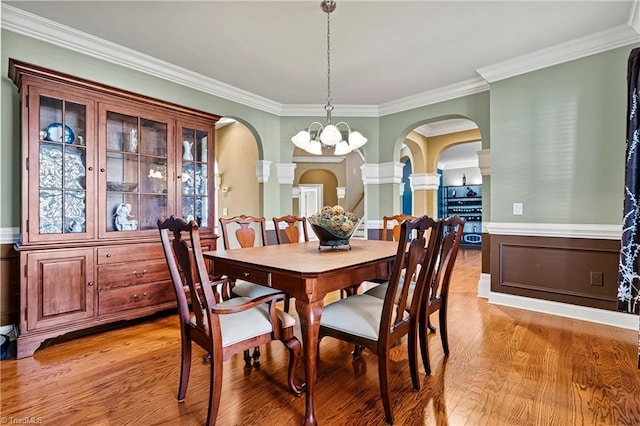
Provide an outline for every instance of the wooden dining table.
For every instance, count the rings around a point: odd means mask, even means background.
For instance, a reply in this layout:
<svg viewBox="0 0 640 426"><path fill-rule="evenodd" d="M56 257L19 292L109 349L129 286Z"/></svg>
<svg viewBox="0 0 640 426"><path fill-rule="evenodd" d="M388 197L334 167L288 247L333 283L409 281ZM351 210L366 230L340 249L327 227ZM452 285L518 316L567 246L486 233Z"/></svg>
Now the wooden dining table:
<svg viewBox="0 0 640 426"><path fill-rule="evenodd" d="M387 241L351 239L350 247L331 248L319 247L319 241L225 250L221 249L204 252L205 258L212 260L214 275L226 275L232 278L245 280L284 291L295 298L295 305L299 317L303 343L306 387L305 398L305 425L317 425L314 404L314 391L316 379L317 354L320 320L324 305L324 297L330 292L351 287L367 280L388 277L397 249L397 243Z"/></svg>

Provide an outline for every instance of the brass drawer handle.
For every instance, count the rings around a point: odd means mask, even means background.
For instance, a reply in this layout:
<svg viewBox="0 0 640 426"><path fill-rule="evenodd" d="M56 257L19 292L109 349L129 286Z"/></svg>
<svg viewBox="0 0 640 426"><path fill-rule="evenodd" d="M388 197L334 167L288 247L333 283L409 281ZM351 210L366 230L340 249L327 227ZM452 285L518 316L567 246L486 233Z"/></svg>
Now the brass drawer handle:
<svg viewBox="0 0 640 426"><path fill-rule="evenodd" d="M135 301L139 301L143 299L143 298L148 296L148 293L146 292L144 292L142 296L136 295L138 294L133 294L131 298Z"/></svg>
<svg viewBox="0 0 640 426"><path fill-rule="evenodd" d="M141 278L145 276L148 271L149 270L145 269L141 272L143 273L138 273L138 272L134 270L133 273L136 277L137 278Z"/></svg>

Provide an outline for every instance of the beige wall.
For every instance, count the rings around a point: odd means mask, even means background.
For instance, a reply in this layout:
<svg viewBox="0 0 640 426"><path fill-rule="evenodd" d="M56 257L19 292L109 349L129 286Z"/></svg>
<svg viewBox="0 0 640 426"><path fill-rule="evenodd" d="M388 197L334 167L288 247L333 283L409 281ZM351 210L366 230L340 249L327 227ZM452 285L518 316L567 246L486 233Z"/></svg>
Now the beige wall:
<svg viewBox="0 0 640 426"><path fill-rule="evenodd" d="M299 183L300 185L309 184L323 184L323 206L333 206L338 204L337 191L338 181L333 173L325 170L317 169L313 169L305 172L300 178Z"/></svg>
<svg viewBox="0 0 640 426"><path fill-rule="evenodd" d="M218 200L217 209L219 217L228 217L242 215L261 216L260 195L260 185L256 179L255 163L258 159L258 151L255 138L246 126L237 122L216 130L216 159L218 167L218 172L221 176L221 188L228 187L228 192L224 193L218 189Z"/></svg>
<svg viewBox="0 0 640 426"><path fill-rule="evenodd" d="M437 173L437 164L443 151L452 146L462 143L481 140L481 135L478 129L471 130L429 137L428 138L416 132L410 132L405 139L405 144L411 153L413 170L412 173ZM421 191L414 191L413 202L413 215L420 215L427 214L433 216L437 216L437 190Z"/></svg>

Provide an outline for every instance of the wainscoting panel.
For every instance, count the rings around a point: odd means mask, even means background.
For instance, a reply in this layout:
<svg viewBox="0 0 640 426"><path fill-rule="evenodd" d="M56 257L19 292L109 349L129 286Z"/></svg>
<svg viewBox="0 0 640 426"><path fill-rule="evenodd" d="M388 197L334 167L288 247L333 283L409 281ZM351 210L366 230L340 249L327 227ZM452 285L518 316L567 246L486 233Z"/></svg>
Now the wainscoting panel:
<svg viewBox="0 0 640 426"><path fill-rule="evenodd" d="M20 287L19 268L19 257L12 244L0 244L0 325L18 324L19 320L19 291Z"/></svg>
<svg viewBox="0 0 640 426"><path fill-rule="evenodd" d="M491 235L491 291L610 310L617 310L617 287L620 241L596 239Z"/></svg>

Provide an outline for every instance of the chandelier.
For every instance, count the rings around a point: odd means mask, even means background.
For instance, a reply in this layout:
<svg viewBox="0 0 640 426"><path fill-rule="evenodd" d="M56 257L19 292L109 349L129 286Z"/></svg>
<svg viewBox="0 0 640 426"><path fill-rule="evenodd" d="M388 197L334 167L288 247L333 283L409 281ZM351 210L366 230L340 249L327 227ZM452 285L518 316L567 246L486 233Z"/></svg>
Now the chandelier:
<svg viewBox="0 0 640 426"><path fill-rule="evenodd" d="M313 122L305 129L300 131L291 139L294 145L314 155L323 155L322 148L334 148L334 155L344 155L364 145L368 140L360 133L352 130L346 122L342 121L334 125L331 121L331 114L334 107L331 103L330 66L330 14L336 9L336 2L333 0L323 0L321 3L321 8L327 15L327 102L324 108L327 115L327 124L323 126L320 122ZM341 126L345 129L346 141L343 135Z"/></svg>

